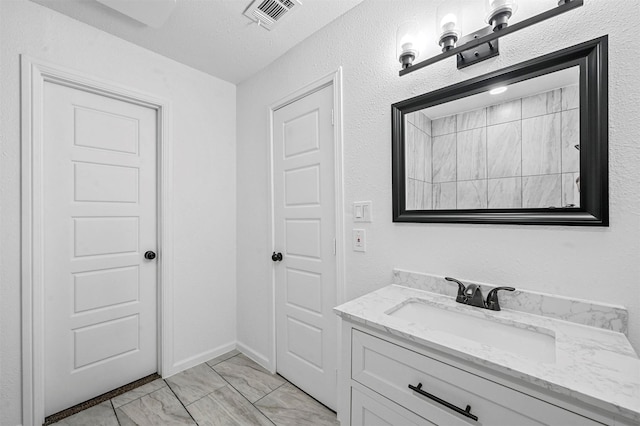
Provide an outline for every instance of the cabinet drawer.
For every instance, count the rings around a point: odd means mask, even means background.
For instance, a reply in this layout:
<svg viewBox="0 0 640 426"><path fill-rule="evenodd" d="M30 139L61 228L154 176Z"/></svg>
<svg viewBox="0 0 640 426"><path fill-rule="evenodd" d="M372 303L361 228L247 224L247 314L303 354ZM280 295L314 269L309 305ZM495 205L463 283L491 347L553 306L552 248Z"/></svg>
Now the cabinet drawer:
<svg viewBox="0 0 640 426"><path fill-rule="evenodd" d="M576 425L585 426L602 424L475 375L394 344L354 329L352 333L352 379L388 398L411 411L439 425L467 425L472 424L513 426L536 425ZM422 383L422 390L452 405L448 407L409 388L408 385L417 386ZM455 411L454 407L465 409L468 404L471 408L470 413L478 418L477 422Z"/></svg>
<svg viewBox="0 0 640 426"><path fill-rule="evenodd" d="M352 403L351 416L351 426L433 426L433 423L429 422L413 413L377 394L364 388L360 389L356 387L352 387L352 392L351 399Z"/></svg>

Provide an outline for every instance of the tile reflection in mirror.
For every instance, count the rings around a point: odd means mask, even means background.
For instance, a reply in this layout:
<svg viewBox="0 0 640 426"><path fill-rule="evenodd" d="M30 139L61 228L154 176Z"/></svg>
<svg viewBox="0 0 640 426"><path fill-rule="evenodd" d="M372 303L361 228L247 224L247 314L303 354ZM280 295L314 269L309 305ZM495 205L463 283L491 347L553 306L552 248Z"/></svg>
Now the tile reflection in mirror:
<svg viewBox="0 0 640 426"><path fill-rule="evenodd" d="M492 125L521 120L522 116L522 103L520 99L519 99L490 106L487 109L487 124Z"/></svg>
<svg viewBox="0 0 640 426"><path fill-rule="evenodd" d="M580 155L579 146L580 142L579 125L579 109L571 109L573 110L563 111L561 116L562 126L561 132L562 146L562 173L573 172L579 172L580 168Z"/></svg>
<svg viewBox="0 0 640 426"><path fill-rule="evenodd" d="M562 110L577 109L580 107L579 102L579 86L576 84L562 88Z"/></svg>
<svg viewBox="0 0 640 426"><path fill-rule="evenodd" d="M424 131L428 131L429 135L431 132L431 122L427 116L421 111L417 111L407 115L408 122L412 124L418 128Z"/></svg>
<svg viewBox="0 0 640 426"><path fill-rule="evenodd" d="M456 131L459 132L467 130L482 128L486 127L486 108L476 110L467 112L456 115Z"/></svg>
<svg viewBox="0 0 640 426"><path fill-rule="evenodd" d="M433 189L433 185L429 183L424 182L421 188L422 194L422 201L421 210L429 210L433 209L433 195L432 193Z"/></svg>
<svg viewBox="0 0 640 426"><path fill-rule="evenodd" d="M406 182L405 189L406 210L418 210L417 203L415 197L416 179L408 178Z"/></svg>
<svg viewBox="0 0 640 426"><path fill-rule="evenodd" d="M499 178L506 177L521 176L522 155L521 124L518 122L511 122L487 127L487 154L488 178Z"/></svg>
<svg viewBox="0 0 640 426"><path fill-rule="evenodd" d="M487 152L486 141L486 128L457 132L457 181L471 180L476 179L486 179Z"/></svg>
<svg viewBox="0 0 640 426"><path fill-rule="evenodd" d="M456 116L452 115L451 116L447 116L434 120L432 118L432 136L439 136L456 132Z"/></svg>
<svg viewBox="0 0 640 426"><path fill-rule="evenodd" d="M422 112L417 111L407 115L405 129L406 151L406 157L405 162L407 169L406 202L410 209L415 210L432 210L432 153L432 140L431 133L432 127L431 120L426 117Z"/></svg>
<svg viewBox="0 0 640 426"><path fill-rule="evenodd" d="M523 175L535 175L559 173L561 168L561 125L560 114L556 113L522 120L522 171Z"/></svg>
<svg viewBox="0 0 640 426"><path fill-rule="evenodd" d="M415 179L416 172L415 171L415 164L417 155L415 145L415 126L406 123L405 128L405 156L406 154L405 163L405 172L408 179Z"/></svg>
<svg viewBox="0 0 640 426"><path fill-rule="evenodd" d="M446 183L433 183L433 209L435 210L456 209L456 182L450 182Z"/></svg>
<svg viewBox="0 0 640 426"><path fill-rule="evenodd" d="M522 99L522 119L555 113L561 111L561 89L557 89L555 90L549 91L530 96Z"/></svg>
<svg viewBox="0 0 640 426"><path fill-rule="evenodd" d="M580 172L580 104L578 87L579 71L577 66L512 84L506 92L492 97L488 91L416 111L405 115L406 210L555 208L580 206L579 188L576 182Z"/></svg>
<svg viewBox="0 0 640 426"><path fill-rule="evenodd" d="M408 179L406 187L406 200L408 209L415 210L432 210L432 195L433 187L431 183L429 183L413 179Z"/></svg>
<svg viewBox="0 0 640 426"><path fill-rule="evenodd" d="M552 174L550 175L528 176L522 178L523 184L523 188L522 192L524 208L536 208L559 207L562 205L561 198L561 174Z"/></svg>
<svg viewBox="0 0 640 426"><path fill-rule="evenodd" d="M456 180L456 133L446 135L433 137L432 158L432 163L433 177L432 182L450 182Z"/></svg>
<svg viewBox="0 0 640 426"><path fill-rule="evenodd" d="M522 177L511 177L509 178L488 179L488 208L493 209L497 209L522 208Z"/></svg>
<svg viewBox="0 0 640 426"><path fill-rule="evenodd" d="M481 180L461 181L457 182L457 209L487 209L487 182L486 178Z"/></svg>

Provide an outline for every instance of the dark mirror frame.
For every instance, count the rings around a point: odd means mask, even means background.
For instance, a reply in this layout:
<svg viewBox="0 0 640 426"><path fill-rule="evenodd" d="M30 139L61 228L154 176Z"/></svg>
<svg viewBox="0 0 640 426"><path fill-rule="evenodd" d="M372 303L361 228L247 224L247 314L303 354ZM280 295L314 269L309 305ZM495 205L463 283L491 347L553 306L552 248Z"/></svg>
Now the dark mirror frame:
<svg viewBox="0 0 640 426"><path fill-rule="evenodd" d="M599 38L447 87L396 103L391 106L392 134L393 222L444 223L456 223L550 225L609 226L608 193L608 36ZM507 85L571 67L580 66L580 207L565 208L446 210L406 210L405 190L405 114L486 91L498 85Z"/></svg>

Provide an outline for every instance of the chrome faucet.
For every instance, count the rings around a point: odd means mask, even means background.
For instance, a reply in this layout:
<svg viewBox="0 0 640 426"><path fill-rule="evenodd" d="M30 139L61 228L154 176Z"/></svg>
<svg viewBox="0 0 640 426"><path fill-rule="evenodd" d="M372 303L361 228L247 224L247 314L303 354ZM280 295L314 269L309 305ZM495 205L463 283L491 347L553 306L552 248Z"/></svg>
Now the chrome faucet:
<svg viewBox="0 0 640 426"><path fill-rule="evenodd" d="M516 289L512 287L497 287L490 290L485 301L479 285L473 284L466 286L460 281L454 278L449 277L445 277L445 280L457 283L458 285L458 290L456 298L456 302L468 305L487 309L497 311L501 311L498 298L498 290L514 291Z"/></svg>

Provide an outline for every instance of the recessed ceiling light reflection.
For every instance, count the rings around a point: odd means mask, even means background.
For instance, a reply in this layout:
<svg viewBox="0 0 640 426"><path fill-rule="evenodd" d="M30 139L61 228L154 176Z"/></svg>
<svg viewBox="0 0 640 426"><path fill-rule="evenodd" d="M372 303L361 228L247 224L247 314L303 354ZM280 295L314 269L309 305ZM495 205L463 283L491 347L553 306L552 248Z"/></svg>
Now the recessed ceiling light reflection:
<svg viewBox="0 0 640 426"><path fill-rule="evenodd" d="M505 86L501 86L493 89L489 91L489 94L493 95L497 95L506 92L508 89L509 88Z"/></svg>

